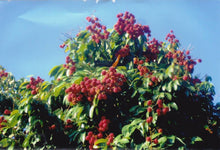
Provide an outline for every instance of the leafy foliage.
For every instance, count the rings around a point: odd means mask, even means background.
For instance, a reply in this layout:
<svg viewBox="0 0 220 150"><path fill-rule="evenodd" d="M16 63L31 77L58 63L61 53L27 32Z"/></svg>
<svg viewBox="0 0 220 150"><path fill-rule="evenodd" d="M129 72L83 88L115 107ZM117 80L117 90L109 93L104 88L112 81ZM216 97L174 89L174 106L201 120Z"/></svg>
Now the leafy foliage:
<svg viewBox="0 0 220 150"><path fill-rule="evenodd" d="M47 149L60 148L77 148L102 149L115 148L148 149L161 148L165 149L204 148L220 148L220 131L219 107L213 104L214 87L211 83L211 77L206 77L204 81L193 75L194 66L202 60L191 58L189 50L181 50L179 42L172 31L167 35L164 42L160 42L154 38L150 40L151 32L149 26L137 24L133 14L126 12L117 15L118 20L113 29L108 29L100 23L99 19L95 17L86 17L87 21L91 23L85 30L80 32L77 36L67 40L60 46L68 53L65 64L54 66L49 73L52 81L45 81L39 77L31 77L30 81L23 79L16 81L11 73L7 73L3 67L0 68L0 115L0 148L26 148L30 149L37 148Z"/></svg>

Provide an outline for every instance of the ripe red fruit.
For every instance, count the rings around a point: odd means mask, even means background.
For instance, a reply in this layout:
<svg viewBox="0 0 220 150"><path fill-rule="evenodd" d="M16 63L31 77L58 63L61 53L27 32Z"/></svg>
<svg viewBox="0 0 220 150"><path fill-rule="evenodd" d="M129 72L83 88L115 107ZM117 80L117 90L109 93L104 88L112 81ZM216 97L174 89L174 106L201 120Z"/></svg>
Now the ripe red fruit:
<svg viewBox="0 0 220 150"><path fill-rule="evenodd" d="M106 144L109 146L111 144L110 140L109 142L108 140Z"/></svg>
<svg viewBox="0 0 220 150"><path fill-rule="evenodd" d="M190 51L188 49L186 52L186 55L189 55L190 53Z"/></svg>
<svg viewBox="0 0 220 150"><path fill-rule="evenodd" d="M98 138L102 138L103 136L102 132L101 134L100 132L97 136Z"/></svg>
<svg viewBox="0 0 220 150"><path fill-rule="evenodd" d="M138 64L138 58L134 58L133 61L134 64Z"/></svg>
<svg viewBox="0 0 220 150"><path fill-rule="evenodd" d="M157 79L154 75L151 79L152 82L155 82Z"/></svg>
<svg viewBox="0 0 220 150"><path fill-rule="evenodd" d="M198 59L197 62L200 63L203 61L200 59Z"/></svg>
<svg viewBox="0 0 220 150"><path fill-rule="evenodd" d="M102 26L102 29L105 30L106 30L106 26Z"/></svg>
<svg viewBox="0 0 220 150"><path fill-rule="evenodd" d="M118 88L113 88L113 92L116 93L118 93Z"/></svg>
<svg viewBox="0 0 220 150"><path fill-rule="evenodd" d="M103 76L107 74L108 73L104 70L103 69L102 74Z"/></svg>
<svg viewBox="0 0 220 150"><path fill-rule="evenodd" d="M151 116L147 118L146 122L149 124L152 122L153 118L153 116L152 118Z"/></svg>
<svg viewBox="0 0 220 150"><path fill-rule="evenodd" d="M159 117L161 114L161 109L157 109L156 111Z"/></svg>
<svg viewBox="0 0 220 150"><path fill-rule="evenodd" d="M147 103L148 106L152 105L152 100L148 100Z"/></svg>
<svg viewBox="0 0 220 150"><path fill-rule="evenodd" d="M85 140L88 141L89 141L91 137L90 136L86 136Z"/></svg>
<svg viewBox="0 0 220 150"><path fill-rule="evenodd" d="M6 115L10 115L11 111L7 109L5 109L4 114Z"/></svg>
<svg viewBox="0 0 220 150"><path fill-rule="evenodd" d="M67 124L69 124L73 122L69 119L66 120Z"/></svg>
<svg viewBox="0 0 220 150"><path fill-rule="evenodd" d="M110 137L114 137L114 133L110 133L109 135Z"/></svg>
<svg viewBox="0 0 220 150"><path fill-rule="evenodd" d="M32 95L36 95L37 93L37 91L36 90L32 90L31 93Z"/></svg>
<svg viewBox="0 0 220 150"><path fill-rule="evenodd" d="M187 81L188 80L188 76L186 75L184 75L183 78L183 80Z"/></svg>
<svg viewBox="0 0 220 150"><path fill-rule="evenodd" d="M55 130L56 126L55 124L52 125L48 128L51 130Z"/></svg>
<svg viewBox="0 0 220 150"><path fill-rule="evenodd" d="M148 107L147 111L150 113L151 111L152 113L152 107Z"/></svg>
<svg viewBox="0 0 220 150"><path fill-rule="evenodd" d="M163 101L160 99L158 99L157 102L158 107L161 108L163 107Z"/></svg>
<svg viewBox="0 0 220 150"><path fill-rule="evenodd" d="M107 123L103 123L103 128L106 129L108 128L108 124Z"/></svg>
<svg viewBox="0 0 220 150"><path fill-rule="evenodd" d="M164 115L169 111L169 107L164 107L166 108L162 108L164 109L162 111Z"/></svg>
<svg viewBox="0 0 220 150"><path fill-rule="evenodd" d="M140 59L139 64L143 64L144 62L145 61L141 60Z"/></svg>
<svg viewBox="0 0 220 150"><path fill-rule="evenodd" d="M158 133L162 133L163 131L160 127L158 130Z"/></svg>
<svg viewBox="0 0 220 150"><path fill-rule="evenodd" d="M92 130L91 132L90 130L88 133L88 137L89 135L91 137L93 134Z"/></svg>
<svg viewBox="0 0 220 150"><path fill-rule="evenodd" d="M29 84L25 87L28 89L32 88L31 87L31 85Z"/></svg>
<svg viewBox="0 0 220 150"><path fill-rule="evenodd" d="M63 44L58 47L63 48L65 47L65 44Z"/></svg>
<svg viewBox="0 0 220 150"><path fill-rule="evenodd" d="M0 123L2 123L4 119L4 116L1 116L0 119Z"/></svg>
<svg viewBox="0 0 220 150"><path fill-rule="evenodd" d="M153 86L153 82L149 82L149 86Z"/></svg>
<svg viewBox="0 0 220 150"><path fill-rule="evenodd" d="M151 142L151 138L150 137L146 137L146 141L149 142Z"/></svg>
<svg viewBox="0 0 220 150"><path fill-rule="evenodd" d="M99 94L98 97L99 100L103 99L102 98L102 94Z"/></svg>
<svg viewBox="0 0 220 150"><path fill-rule="evenodd" d="M158 144L158 139L157 138L152 141L156 144Z"/></svg>

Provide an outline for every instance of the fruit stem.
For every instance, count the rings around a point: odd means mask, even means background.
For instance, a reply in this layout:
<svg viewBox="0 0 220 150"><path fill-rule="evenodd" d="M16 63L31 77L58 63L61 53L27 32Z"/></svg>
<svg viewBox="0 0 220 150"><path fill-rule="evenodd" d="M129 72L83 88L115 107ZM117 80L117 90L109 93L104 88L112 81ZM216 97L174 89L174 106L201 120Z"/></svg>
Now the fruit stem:
<svg viewBox="0 0 220 150"><path fill-rule="evenodd" d="M118 64L121 57L120 53L117 57L116 61L113 63L112 67L116 67Z"/></svg>

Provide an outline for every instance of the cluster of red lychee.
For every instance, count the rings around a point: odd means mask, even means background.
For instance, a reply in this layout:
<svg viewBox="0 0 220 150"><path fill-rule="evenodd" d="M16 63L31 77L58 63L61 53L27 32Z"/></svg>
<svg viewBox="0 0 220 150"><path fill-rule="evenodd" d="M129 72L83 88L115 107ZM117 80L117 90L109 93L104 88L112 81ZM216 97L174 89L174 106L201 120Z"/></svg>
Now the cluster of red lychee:
<svg viewBox="0 0 220 150"><path fill-rule="evenodd" d="M10 115L11 113L11 111L7 109L4 110L4 115Z"/></svg>
<svg viewBox="0 0 220 150"><path fill-rule="evenodd" d="M153 139L149 136L146 137L146 142L148 142L152 143L153 141L154 144L158 144L159 143L158 138L156 138L152 140ZM157 131L157 133L162 133L163 131L160 127Z"/></svg>
<svg viewBox="0 0 220 150"><path fill-rule="evenodd" d="M164 108L163 104L163 100L162 99L158 99L155 106L157 107L156 112L158 116L167 114L168 111L169 113L169 107L165 106ZM153 110L153 105L152 107L153 102L152 100L148 100L147 103L148 109L147 107L147 112L151 113ZM151 117L150 115L146 120L146 121L148 124L152 123L153 119L152 115Z"/></svg>
<svg viewBox="0 0 220 150"><path fill-rule="evenodd" d="M170 44L179 43L179 41L180 40L176 39L176 37L173 32L173 30L171 30L170 33L169 32L165 38L165 40L168 40L168 42L172 43Z"/></svg>
<svg viewBox="0 0 220 150"><path fill-rule="evenodd" d="M160 41L159 43L158 40L157 41L154 37L151 41L147 42L148 49L149 49L151 53L158 54L159 54L159 48L162 46Z"/></svg>
<svg viewBox="0 0 220 150"><path fill-rule="evenodd" d="M100 133L104 132L108 130L108 128L110 121L111 120L107 119L106 118L104 115L101 119L101 121L100 121L98 130Z"/></svg>
<svg viewBox="0 0 220 150"><path fill-rule="evenodd" d="M83 97L83 93L80 92L83 91L80 85L76 84L73 84L72 86L65 90L65 91L68 95L68 101L74 104L75 104L81 101Z"/></svg>
<svg viewBox="0 0 220 150"><path fill-rule="evenodd" d="M147 50L144 54L144 55L146 58L146 60L144 61L149 62L154 60L157 59L157 55L159 54L159 48L163 45L161 45L162 43L157 41L154 37L151 41L147 42Z"/></svg>
<svg viewBox="0 0 220 150"><path fill-rule="evenodd" d="M96 17L88 17L85 19L93 25L90 25L86 27L86 30L90 31L90 32L92 35L92 40L96 42L97 43L101 42L100 41L100 39L108 39L110 33L106 30L106 26L102 25L99 23L99 19Z"/></svg>
<svg viewBox="0 0 220 150"><path fill-rule="evenodd" d="M118 57L119 54L121 57L125 57L129 55L130 51L129 45L126 45L116 53L116 57Z"/></svg>
<svg viewBox="0 0 220 150"><path fill-rule="evenodd" d="M150 78L150 81L148 85L150 86L157 85L159 81L159 79L155 76L150 74L146 77Z"/></svg>
<svg viewBox="0 0 220 150"><path fill-rule="evenodd" d="M148 136L147 138L146 136L146 141L151 143L152 141L154 144L158 144L158 139L156 137L154 140L150 139L152 138Z"/></svg>
<svg viewBox="0 0 220 150"><path fill-rule="evenodd" d="M102 71L102 75L104 76L102 81L99 80L95 78L91 79L90 79L87 77L84 78L82 82L78 85L79 84L74 84L65 91L67 94L68 92L68 101L73 103L74 104L75 104L81 101L84 95L87 99L87 100L91 102L94 98L96 94L98 99L99 100L106 100L107 98L107 94L117 93L121 91L121 87L126 80L125 76L119 73L117 73L115 68L111 67L110 67L108 71Z"/></svg>
<svg viewBox="0 0 220 150"><path fill-rule="evenodd" d="M31 93L32 95L36 95L39 89L39 84L43 82L45 80L41 79L38 75L37 79L36 79L32 77L30 78L30 82L26 87L27 89L31 89Z"/></svg>
<svg viewBox="0 0 220 150"><path fill-rule="evenodd" d="M148 73L149 73L150 70L145 66L139 65L138 64L138 69L140 72L141 77L142 76Z"/></svg>
<svg viewBox="0 0 220 150"><path fill-rule="evenodd" d="M1 123L7 123L7 120L3 117L5 116L1 116L0 119L0 132L2 128L6 126Z"/></svg>
<svg viewBox="0 0 220 150"><path fill-rule="evenodd" d="M116 72L116 69L114 67L110 67L108 71L102 71L102 74L104 77L102 81L103 86L105 86L105 89L106 93L110 94L115 93L121 92L121 87L126 81L126 79L124 75Z"/></svg>
<svg viewBox="0 0 220 150"><path fill-rule="evenodd" d="M69 76L73 74L76 70L75 63L68 55L66 58L66 64L63 65L64 68L69 69Z"/></svg>
<svg viewBox="0 0 220 150"><path fill-rule="evenodd" d="M109 147L112 142L113 144L114 137L114 133L110 133L107 138L108 140L106 144L107 144Z"/></svg>
<svg viewBox="0 0 220 150"><path fill-rule="evenodd" d="M116 24L115 23L114 28L119 35L126 33L130 34L129 35L129 38L133 39L137 38L141 35L144 35L146 33L149 38L150 36L151 30L150 32L149 26L145 25L143 26L140 24L135 24L136 20L134 15L128 12L125 12L125 14L121 13L120 12L117 16L118 20Z"/></svg>
<svg viewBox="0 0 220 150"><path fill-rule="evenodd" d="M179 50L175 50L172 52L170 51L164 56L169 59L173 59L175 63L181 66L183 66L183 69L190 73L192 73L194 69L194 67L197 63L198 61L200 64L201 60L202 59L198 59L197 62L193 59L191 57L189 54L190 54L190 52L188 49L184 54L184 51ZM183 80L187 80L186 81L190 79L187 74L183 76Z"/></svg>
<svg viewBox="0 0 220 150"><path fill-rule="evenodd" d="M86 136L85 140L89 142L89 149L92 150L93 150L93 146L95 142L97 139L97 135L96 135L91 131L87 133L89 134Z"/></svg>
<svg viewBox="0 0 220 150"><path fill-rule="evenodd" d="M157 102L158 109L157 107L156 111L159 117L161 115L165 115L168 114L166 113L170 111L169 108L170 107L165 106L164 108L163 101L162 99L158 99Z"/></svg>
<svg viewBox="0 0 220 150"><path fill-rule="evenodd" d="M62 44L58 47L63 48L67 45L64 43Z"/></svg>
<svg viewBox="0 0 220 150"><path fill-rule="evenodd" d="M69 119L66 120L66 125L64 127L66 130L74 128L73 127L73 125L71 120Z"/></svg>
<svg viewBox="0 0 220 150"><path fill-rule="evenodd" d="M150 70L145 66L143 66L144 62L143 60L139 60L138 56L137 58L136 56L133 60L133 62L136 66L137 65L139 66L137 67L140 72L141 77L142 76L150 72Z"/></svg>
<svg viewBox="0 0 220 150"><path fill-rule="evenodd" d="M49 129L50 130L55 130L56 129L56 125L54 124L50 126Z"/></svg>
<svg viewBox="0 0 220 150"><path fill-rule="evenodd" d="M0 77L7 77L8 75L7 71L6 73L5 70L1 70L3 71L0 71Z"/></svg>
<svg viewBox="0 0 220 150"><path fill-rule="evenodd" d="M104 115L101 119L101 121L99 123L98 131L99 133L97 135L92 132L93 131L88 132L88 135L86 137L86 141L90 142L89 143L89 149L93 149L93 146L96 140L103 138L104 138L105 133L104 135L103 133L109 130L108 129L108 128L110 121L111 120L107 119L106 118ZM110 135L106 135L106 137L108 140L106 144L109 146L113 141L114 139L114 134L112 133L108 134Z"/></svg>

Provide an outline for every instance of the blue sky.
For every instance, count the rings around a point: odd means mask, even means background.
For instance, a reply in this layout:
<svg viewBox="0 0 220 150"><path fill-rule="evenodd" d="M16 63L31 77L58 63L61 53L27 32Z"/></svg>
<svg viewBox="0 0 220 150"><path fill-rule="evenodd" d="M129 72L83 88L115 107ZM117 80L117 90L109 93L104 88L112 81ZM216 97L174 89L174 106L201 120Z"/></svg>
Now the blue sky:
<svg viewBox="0 0 220 150"><path fill-rule="evenodd" d="M116 20L116 15L121 12L129 11L135 15L138 22L142 24L149 25L152 32L152 36L162 41L168 32L172 29L184 48L192 48L191 54L195 58L201 58L203 62L197 65L194 73L197 74L202 78L206 75L210 75L212 77L216 90L215 102L220 102L220 50L219 46L220 40L220 0L158 0L118 0L114 3L109 0L102 0L98 3L93 0L88 0L85 2L82 0L47 0L36 1L30 0L0 1L0 65L4 66L8 71L13 73L17 79L30 75L39 76L49 81L48 72L53 66L64 63L66 54L58 46L66 39L65 34L69 34L74 37L79 31L87 26L86 17L91 15L95 15L102 20L103 24L107 25L107 27L112 28Z"/></svg>

